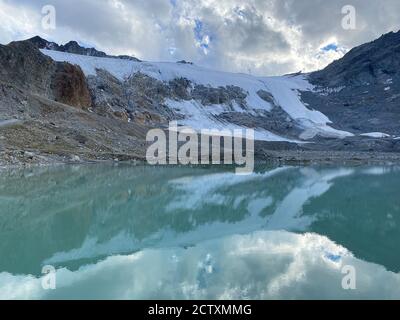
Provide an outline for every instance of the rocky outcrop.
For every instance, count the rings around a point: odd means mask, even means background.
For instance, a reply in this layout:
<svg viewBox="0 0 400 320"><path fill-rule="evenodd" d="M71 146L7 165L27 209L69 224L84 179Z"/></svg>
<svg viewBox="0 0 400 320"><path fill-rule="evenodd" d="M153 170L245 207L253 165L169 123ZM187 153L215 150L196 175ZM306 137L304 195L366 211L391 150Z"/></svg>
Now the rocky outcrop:
<svg viewBox="0 0 400 320"><path fill-rule="evenodd" d="M201 85L196 85L192 93L193 99L198 101L205 105L225 104L232 107L232 104L235 103L243 109L247 108L245 100L248 95L241 88L233 86L221 87L215 88L207 86Z"/></svg>
<svg viewBox="0 0 400 320"><path fill-rule="evenodd" d="M74 106L82 108L89 108L92 103L90 93L87 85L86 78L84 74L79 66L74 66L70 64L66 63L58 63L56 69L51 85L54 95L55 101Z"/></svg>
<svg viewBox="0 0 400 320"><path fill-rule="evenodd" d="M42 54L31 44L27 42L14 42L6 46L0 45L0 80L6 83L12 84L22 89L29 91L33 93L42 94L47 96L51 95L50 85L51 81L51 77L55 70L56 64L52 59Z"/></svg>
<svg viewBox="0 0 400 320"><path fill-rule="evenodd" d="M55 62L50 58L42 54L32 43L23 41L21 42L14 42L6 46L0 46L0 80L3 82L24 90L30 93L36 94L58 102L81 108L88 108L91 104L91 99L85 76L79 66L72 65L67 63Z"/></svg>
<svg viewBox="0 0 400 320"><path fill-rule="evenodd" d="M58 51L67 52L75 54L92 56L99 57L107 57L106 53L99 51L94 48L86 48L82 47L75 41L70 41L64 45L60 46Z"/></svg>
<svg viewBox="0 0 400 320"><path fill-rule="evenodd" d="M142 124L159 124L168 121L172 115L171 111L163 105L164 98L168 95L168 87L162 82L140 73L136 73L124 81L120 81L105 70L97 70L97 76L88 76L88 82L90 91L93 101L93 111L105 117L114 117L119 118L125 121L136 121Z"/></svg>
<svg viewBox="0 0 400 320"><path fill-rule="evenodd" d="M97 70L97 75L88 77L89 88L93 99L93 109L96 113L106 116L113 115L122 119L128 119L142 123L153 124L165 124L171 120L176 120L182 117L178 110L173 110L166 105L166 100L187 101L197 101L200 105L211 108L215 105L223 106L228 111L236 111L238 112L235 122L240 125L240 111L247 110L247 105L246 101L247 93L241 88L233 86L221 87L214 88L214 87L196 84L184 78L176 78L168 82L163 82L139 72L133 74L128 78L122 81L114 77L108 72L104 70ZM271 123L269 114L264 117L260 112L257 124L253 122L253 126L262 127L266 126L258 126L265 120L267 125ZM243 123L249 124L248 118L242 115ZM219 120L224 120L229 119L225 115L221 115ZM273 116L274 122L278 122L278 118ZM281 129L286 128L286 122Z"/></svg>

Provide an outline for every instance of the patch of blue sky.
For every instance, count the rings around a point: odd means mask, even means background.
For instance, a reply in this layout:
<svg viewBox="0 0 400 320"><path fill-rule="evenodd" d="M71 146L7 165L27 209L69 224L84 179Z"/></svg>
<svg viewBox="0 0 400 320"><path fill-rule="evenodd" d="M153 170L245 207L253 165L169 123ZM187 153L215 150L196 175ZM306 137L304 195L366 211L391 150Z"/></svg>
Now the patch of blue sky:
<svg viewBox="0 0 400 320"><path fill-rule="evenodd" d="M338 49L338 45L334 43L330 43L332 44L329 44L326 46L320 49L323 51L337 51Z"/></svg>
<svg viewBox="0 0 400 320"><path fill-rule="evenodd" d="M212 40L212 36L206 32L205 31L204 25L202 21L198 19L195 19L195 25L193 30L194 32L195 38L197 42L199 47L202 49L205 54L207 54L210 47L210 45L209 45Z"/></svg>
<svg viewBox="0 0 400 320"><path fill-rule="evenodd" d="M201 20L197 19L195 19L195 25L194 30L195 36L198 41L201 41L203 37L203 24Z"/></svg>
<svg viewBox="0 0 400 320"><path fill-rule="evenodd" d="M327 253L325 256L325 257L333 262L336 262L334 263L340 262L341 258L342 258L341 255L336 255L331 253Z"/></svg>

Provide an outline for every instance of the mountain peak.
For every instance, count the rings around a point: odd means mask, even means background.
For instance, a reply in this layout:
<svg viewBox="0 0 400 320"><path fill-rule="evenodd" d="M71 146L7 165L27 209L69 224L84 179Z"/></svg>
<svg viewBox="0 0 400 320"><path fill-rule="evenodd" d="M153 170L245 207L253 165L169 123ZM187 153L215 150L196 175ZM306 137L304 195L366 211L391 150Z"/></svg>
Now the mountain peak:
<svg viewBox="0 0 400 320"><path fill-rule="evenodd" d="M40 37L40 36L36 36L21 42L27 42L32 44L36 47L40 49L44 49L57 50L57 49L59 46L55 42L51 42L47 40Z"/></svg>
<svg viewBox="0 0 400 320"><path fill-rule="evenodd" d="M69 42L62 46L61 47L61 51L71 53L82 55L92 56L99 57L106 57L107 55L105 52L99 51L94 48L86 48L80 45L79 45L77 41L69 41Z"/></svg>

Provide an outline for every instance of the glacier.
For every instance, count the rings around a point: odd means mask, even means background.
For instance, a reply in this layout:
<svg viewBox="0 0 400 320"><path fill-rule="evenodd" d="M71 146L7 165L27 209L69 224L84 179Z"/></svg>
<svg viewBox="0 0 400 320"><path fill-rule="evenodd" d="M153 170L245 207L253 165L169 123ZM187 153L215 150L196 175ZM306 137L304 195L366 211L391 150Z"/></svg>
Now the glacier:
<svg viewBox="0 0 400 320"><path fill-rule="evenodd" d="M86 56L44 49L40 49L42 53L59 62L66 62L80 66L86 76L96 76L98 69L103 69L121 81L126 80L132 74L141 73L160 81L165 82L180 78L184 78L195 84L215 88L233 86L241 88L247 93L246 100L249 110L240 110L256 116L260 112L270 112L274 106L260 97L258 92L262 90L272 95L274 102L305 132L296 139L284 137L262 128L255 128L255 139L265 141L284 141L297 143L306 142L318 135L330 138L345 138L354 135L350 132L334 129L328 117L319 111L309 109L300 99L299 91L314 91L313 87L307 80L305 75L289 75L277 77L260 77L239 73L233 73L211 70L196 65L168 62L146 62L109 58ZM170 109L183 110L184 119L179 119L179 125L192 126L194 130L227 128L236 129L245 127L217 119L215 113L228 111L224 105L213 106L212 110L195 101L181 101L169 100L165 103Z"/></svg>

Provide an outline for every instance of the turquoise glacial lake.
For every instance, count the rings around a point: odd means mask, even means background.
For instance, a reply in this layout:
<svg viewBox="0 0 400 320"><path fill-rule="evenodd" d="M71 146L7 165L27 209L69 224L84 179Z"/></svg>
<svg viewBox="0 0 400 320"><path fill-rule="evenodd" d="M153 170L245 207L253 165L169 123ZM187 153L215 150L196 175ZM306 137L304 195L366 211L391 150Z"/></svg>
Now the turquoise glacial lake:
<svg viewBox="0 0 400 320"><path fill-rule="evenodd" d="M252 175L236 176L232 167L157 167L122 164L90 165L0 171L0 299L377 299L400 299L400 168L394 166L258 167Z"/></svg>

